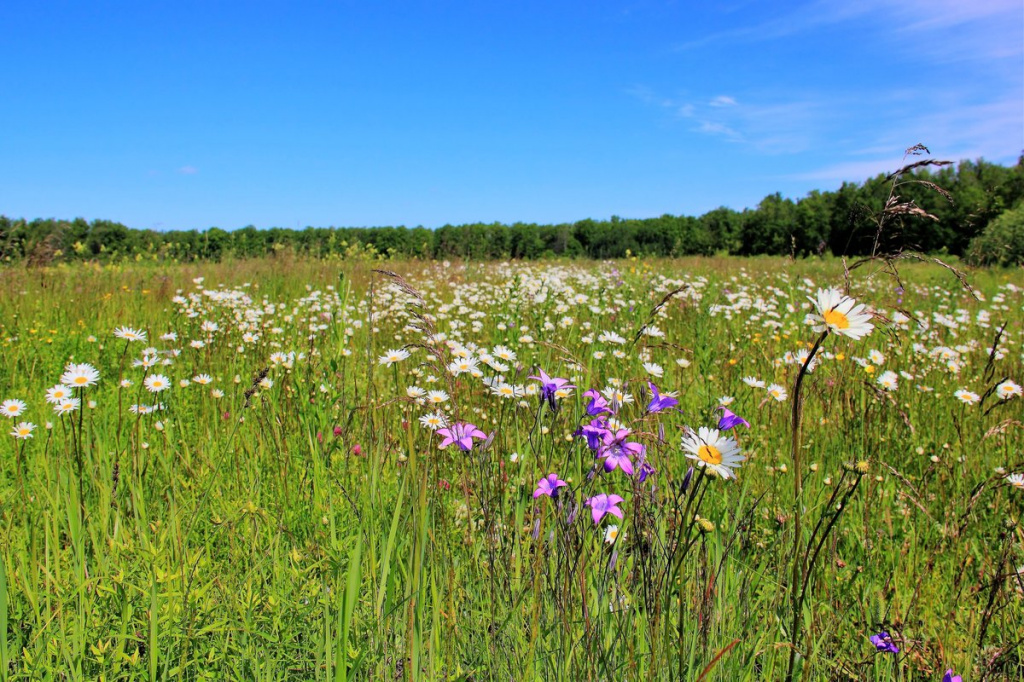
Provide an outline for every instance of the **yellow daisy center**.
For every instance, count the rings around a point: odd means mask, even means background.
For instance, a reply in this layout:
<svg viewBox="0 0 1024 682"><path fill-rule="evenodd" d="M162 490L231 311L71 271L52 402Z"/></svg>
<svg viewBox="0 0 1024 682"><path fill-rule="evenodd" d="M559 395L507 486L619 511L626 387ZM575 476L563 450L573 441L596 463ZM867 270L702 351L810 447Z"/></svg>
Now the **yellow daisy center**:
<svg viewBox="0 0 1024 682"><path fill-rule="evenodd" d="M698 450L697 455L701 460L709 464L718 465L722 463L722 454L714 445L701 445Z"/></svg>
<svg viewBox="0 0 1024 682"><path fill-rule="evenodd" d="M823 317L824 321L829 325L841 330L846 329L850 327L850 321L846 315L834 309L824 312Z"/></svg>
<svg viewBox="0 0 1024 682"><path fill-rule="evenodd" d="M87 378L83 376L76 376L78 377L74 377L73 382L77 385L82 385L86 383L87 383Z"/></svg>

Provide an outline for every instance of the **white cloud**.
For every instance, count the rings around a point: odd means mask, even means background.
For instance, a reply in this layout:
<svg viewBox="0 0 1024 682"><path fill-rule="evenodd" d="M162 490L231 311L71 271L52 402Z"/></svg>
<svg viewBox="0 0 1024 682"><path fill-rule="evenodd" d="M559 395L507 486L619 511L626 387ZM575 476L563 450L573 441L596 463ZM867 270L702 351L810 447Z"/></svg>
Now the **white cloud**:
<svg viewBox="0 0 1024 682"><path fill-rule="evenodd" d="M713 107L725 107L737 105L737 101L732 97L723 95L719 95L711 99L709 105Z"/></svg>
<svg viewBox="0 0 1024 682"><path fill-rule="evenodd" d="M190 165L185 165L187 166L180 167L177 172L184 175L193 175L199 172L197 168Z"/></svg>

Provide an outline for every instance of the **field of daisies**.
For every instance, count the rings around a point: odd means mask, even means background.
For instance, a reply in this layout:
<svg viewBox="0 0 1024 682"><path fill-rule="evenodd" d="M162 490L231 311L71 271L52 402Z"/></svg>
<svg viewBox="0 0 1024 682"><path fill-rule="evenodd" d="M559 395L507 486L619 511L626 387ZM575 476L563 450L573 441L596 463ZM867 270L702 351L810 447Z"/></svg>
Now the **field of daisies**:
<svg viewBox="0 0 1024 682"><path fill-rule="evenodd" d="M967 272L968 287L940 266L907 265L894 274L874 263L846 272L841 261L790 262L783 259L510 263L340 263L282 259L159 267L8 268L0 271L0 410L4 424L0 477L0 680L776 680L967 681L1024 679L1024 324L1024 275L1019 271Z"/></svg>

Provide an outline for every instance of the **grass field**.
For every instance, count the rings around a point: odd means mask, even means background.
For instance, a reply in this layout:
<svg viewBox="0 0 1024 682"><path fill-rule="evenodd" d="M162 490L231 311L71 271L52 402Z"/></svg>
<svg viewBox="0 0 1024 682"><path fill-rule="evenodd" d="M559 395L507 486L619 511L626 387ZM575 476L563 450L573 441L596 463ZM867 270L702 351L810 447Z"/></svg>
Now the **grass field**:
<svg viewBox="0 0 1024 682"><path fill-rule="evenodd" d="M341 264L283 259L201 265L0 270L0 397L5 415L0 478L0 680L787 680L942 680L947 668L968 680L1024 680L1024 400L1024 275L1018 270L968 272L977 299L942 267L907 264L899 282L871 264L845 275L842 262L779 259L522 263L431 263ZM873 310L873 328L857 339L856 310L814 303L832 286ZM717 433L724 406L748 422Z"/></svg>

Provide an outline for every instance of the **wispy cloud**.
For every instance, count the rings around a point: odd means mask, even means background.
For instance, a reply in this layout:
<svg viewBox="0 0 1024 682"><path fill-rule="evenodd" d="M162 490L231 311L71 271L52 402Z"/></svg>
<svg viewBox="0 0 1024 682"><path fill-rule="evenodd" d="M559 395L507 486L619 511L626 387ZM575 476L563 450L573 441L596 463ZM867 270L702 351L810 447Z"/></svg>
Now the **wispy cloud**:
<svg viewBox="0 0 1024 682"><path fill-rule="evenodd" d="M184 175L193 175L199 172L198 168L190 165L186 165L179 168L177 172Z"/></svg>
<svg viewBox="0 0 1024 682"><path fill-rule="evenodd" d="M722 95L720 95L713 98L709 103L710 106L715 107L724 107L737 105L737 101L733 97Z"/></svg>
<svg viewBox="0 0 1024 682"><path fill-rule="evenodd" d="M891 41L893 48L928 56L941 62L1011 57L1024 53L1024 45L1020 39L1020 29L1024 14L1019 0L987 0L972 3L961 0L904 0L898 3L887 0L861 0L855 3L844 0L816 0L757 22L689 39L674 46L675 50L684 51L725 44L768 42L855 23L859 29Z"/></svg>

